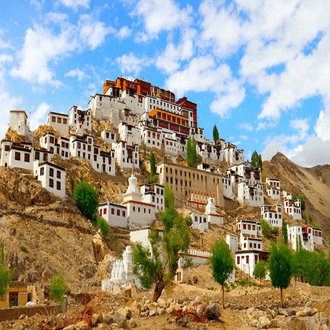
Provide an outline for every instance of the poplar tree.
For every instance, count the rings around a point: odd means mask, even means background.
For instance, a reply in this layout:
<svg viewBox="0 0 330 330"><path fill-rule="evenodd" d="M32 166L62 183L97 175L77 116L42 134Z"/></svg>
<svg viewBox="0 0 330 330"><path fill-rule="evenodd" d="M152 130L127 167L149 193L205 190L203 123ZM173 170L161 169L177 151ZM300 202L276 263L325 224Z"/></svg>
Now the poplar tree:
<svg viewBox="0 0 330 330"><path fill-rule="evenodd" d="M224 309L224 284L227 279L234 269L235 263L234 259L227 243L223 239L217 241L212 245L211 250L212 255L210 259L210 268L211 266L213 276L216 282L222 285L222 304Z"/></svg>
<svg viewBox="0 0 330 330"><path fill-rule="evenodd" d="M283 218L282 223L282 239L285 245L286 244L287 246L288 242L288 238L287 227L285 222Z"/></svg>
<svg viewBox="0 0 330 330"><path fill-rule="evenodd" d="M191 139L189 136L187 143L187 155L186 159L188 167L189 166L191 166Z"/></svg>
<svg viewBox="0 0 330 330"><path fill-rule="evenodd" d="M269 261L269 268L271 281L273 286L280 289L281 307L283 307L283 297L282 290L287 288L289 286L291 278L293 274L294 269L293 264L293 258L292 251L288 247L288 246L282 243L278 246L273 242L270 250Z"/></svg>
<svg viewBox="0 0 330 330"><path fill-rule="evenodd" d="M213 130L213 138L215 145L216 143L216 142L219 138L219 133L216 125L214 125Z"/></svg>

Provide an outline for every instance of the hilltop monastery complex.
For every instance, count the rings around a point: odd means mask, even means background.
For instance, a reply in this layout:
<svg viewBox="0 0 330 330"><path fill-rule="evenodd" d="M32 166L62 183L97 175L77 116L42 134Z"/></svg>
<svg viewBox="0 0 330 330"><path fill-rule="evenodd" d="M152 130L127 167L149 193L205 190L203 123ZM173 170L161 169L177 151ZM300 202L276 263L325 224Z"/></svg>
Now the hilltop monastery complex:
<svg viewBox="0 0 330 330"><path fill-rule="evenodd" d="M47 125L59 132L56 136L50 129L38 141L34 141L34 136L29 127L28 117L24 111L10 110L10 129L28 138L29 142L2 140L0 165L4 167L19 168L32 171L35 179L40 181L42 186L53 194L62 199L66 198L65 183L65 168L58 166L53 160L56 154L64 160L75 158L85 159L96 172L116 176L116 167L132 172L126 193L122 195L122 204L117 204L112 201L101 203L98 208L99 214L112 226L130 228L132 241L143 241L148 245L148 228L156 218L156 213L165 209L164 185L168 184L172 188L175 199L197 211L191 211L192 227L203 232L211 229L209 224L224 225L224 220L219 211L224 205L224 198L236 200L242 205L260 208L260 218L252 221L241 219L235 225L235 234L227 235L226 241L235 255L236 266L252 276L255 264L261 259L267 259L269 253L263 250L262 230L260 224L260 219L264 219L273 227L282 227L282 211L293 218L297 223L288 227L288 238L292 245L293 249L297 248L298 236L304 249L314 251L314 244L322 245L322 230L303 223L300 200L281 190L279 179L267 178L263 184L261 177L261 169L254 167L244 159L244 150L238 149L236 145L219 138L215 143L204 136L204 129L197 126L197 104L184 97L176 100L175 94L139 79L132 81L118 77L115 81L106 80L103 85L103 93L91 96L86 110L73 105L67 114L50 112L47 118ZM134 172L140 169L140 152L144 148L151 149L166 157L157 164L158 184L145 184L139 187ZM180 165L172 160L181 155L185 160L187 153L187 143L189 138L196 140L196 151L201 161L197 168ZM92 118L109 123L113 130L104 130L99 134L108 150L103 150L93 137ZM132 276L129 262L130 248L125 251L125 264L117 263L113 278L124 278L124 272ZM190 251L195 265L205 259L205 253L201 251ZM264 196L273 201L273 205L266 205Z"/></svg>

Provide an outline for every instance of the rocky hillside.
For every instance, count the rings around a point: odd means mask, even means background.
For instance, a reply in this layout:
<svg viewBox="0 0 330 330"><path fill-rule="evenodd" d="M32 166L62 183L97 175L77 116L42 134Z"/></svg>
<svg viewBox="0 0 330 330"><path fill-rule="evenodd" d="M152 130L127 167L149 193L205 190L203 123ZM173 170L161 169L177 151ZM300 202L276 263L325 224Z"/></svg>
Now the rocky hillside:
<svg viewBox="0 0 330 330"><path fill-rule="evenodd" d="M296 195L302 195L305 200L307 217L310 213L313 216L315 224L319 225L323 231L323 244L328 247L330 228L330 215L329 211L330 199L330 165L318 166L311 168L306 168L296 165L281 153L277 153L271 160L263 162L263 168L266 176L268 177L280 179L281 183L281 189Z"/></svg>

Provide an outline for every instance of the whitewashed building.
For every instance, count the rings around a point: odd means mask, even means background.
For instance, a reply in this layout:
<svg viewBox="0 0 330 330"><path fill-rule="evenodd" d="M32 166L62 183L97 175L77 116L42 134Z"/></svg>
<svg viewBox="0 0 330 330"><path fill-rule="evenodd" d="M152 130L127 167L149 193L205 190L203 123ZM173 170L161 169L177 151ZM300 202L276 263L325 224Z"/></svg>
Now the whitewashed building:
<svg viewBox="0 0 330 330"><path fill-rule="evenodd" d="M41 181L42 186L56 196L60 198L65 198L65 169L52 163L48 162L43 162L35 161L33 165L33 169L34 175L37 180Z"/></svg>
<svg viewBox="0 0 330 330"><path fill-rule="evenodd" d="M236 230L241 234L247 235L251 235L257 237L258 237L262 236L261 227L260 223L256 221L248 220L241 220L236 222Z"/></svg>
<svg viewBox="0 0 330 330"><path fill-rule="evenodd" d="M135 169L139 168L139 147L138 145L130 146L126 143L122 141L121 142L112 144L112 146L114 150L115 159L119 167L124 168L128 168L130 169L134 167Z"/></svg>
<svg viewBox="0 0 330 330"><path fill-rule="evenodd" d="M127 207L127 215L128 221L130 225L139 225L137 226L150 225L155 219L156 208L155 204L147 203L143 202L142 199L143 194L139 190L137 183L137 179L133 173L129 179L129 185L127 190L125 194L122 195L124 200L122 204Z"/></svg>
<svg viewBox="0 0 330 330"><path fill-rule="evenodd" d="M69 115L61 113L51 112L48 114L47 121L47 125L48 125L59 131L62 136L67 136L69 133Z"/></svg>
<svg viewBox="0 0 330 330"><path fill-rule="evenodd" d="M226 237L226 242L228 245L230 249L234 254L237 249L238 251L238 236L236 235L231 234L227 234Z"/></svg>
<svg viewBox="0 0 330 330"><path fill-rule="evenodd" d="M110 226L114 226L118 227L127 228L128 224L127 217L127 207L125 206L109 202L99 204L98 210L100 217L107 221L107 222Z"/></svg>
<svg viewBox="0 0 330 330"><path fill-rule="evenodd" d="M261 183L254 184L250 185L245 181L243 181L238 183L238 193L237 200L242 204L251 206L258 207L262 206L264 204L263 187Z"/></svg>
<svg viewBox="0 0 330 330"><path fill-rule="evenodd" d="M163 135L160 129L153 128L148 126L142 126L141 128L141 132L142 142L146 147L151 148L155 148L160 150L162 149L163 141Z"/></svg>
<svg viewBox="0 0 330 330"><path fill-rule="evenodd" d="M294 200L286 198L284 201L284 205L285 213L292 216L294 220L301 220L302 218L301 206L301 202L299 198L296 200Z"/></svg>
<svg viewBox="0 0 330 330"><path fill-rule="evenodd" d="M10 113L10 124L9 128L15 131L20 135L22 135L28 137L30 141L33 141L33 132L30 131L30 129L28 121L28 117L25 111L19 110L11 110Z"/></svg>
<svg viewBox="0 0 330 330"><path fill-rule="evenodd" d="M113 145L111 144L116 143L117 135L115 132L111 132L106 130L103 130L101 133L101 137L104 141L106 143L110 145Z"/></svg>
<svg viewBox="0 0 330 330"><path fill-rule="evenodd" d="M78 106L72 106L70 110L69 111L69 124L76 133L79 131L82 132L83 130L92 131L91 113L90 109L84 110L78 109Z"/></svg>
<svg viewBox="0 0 330 330"><path fill-rule="evenodd" d="M272 227L282 227L282 206L281 204L277 204L272 206L270 205L265 205L261 206L261 218L268 222Z"/></svg>
<svg viewBox="0 0 330 330"><path fill-rule="evenodd" d="M120 123L118 127L118 131L119 135L121 141L125 141L129 146L137 145L140 146L141 144L141 130L138 128L131 125L123 124L125 123Z"/></svg>
<svg viewBox="0 0 330 330"><path fill-rule="evenodd" d="M252 277L254 277L254 270L257 263L261 260L267 260L268 258L269 253L265 251L261 251L252 249L248 249L246 250L242 250L236 251L235 256L235 263L236 267L240 268L242 271L248 274Z"/></svg>
<svg viewBox="0 0 330 330"><path fill-rule="evenodd" d="M159 184L145 184L141 186L142 200L143 202L151 204L155 204L156 208L156 212L166 211L165 210L165 201L164 190L164 186Z"/></svg>

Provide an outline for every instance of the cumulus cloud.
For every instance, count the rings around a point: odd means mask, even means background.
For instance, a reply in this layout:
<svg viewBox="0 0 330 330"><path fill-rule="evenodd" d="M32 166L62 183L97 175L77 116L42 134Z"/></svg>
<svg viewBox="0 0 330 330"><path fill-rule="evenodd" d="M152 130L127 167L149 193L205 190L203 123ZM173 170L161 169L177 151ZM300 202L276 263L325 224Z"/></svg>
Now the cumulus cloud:
<svg viewBox="0 0 330 330"><path fill-rule="evenodd" d="M253 131L253 128L251 124L249 123L241 123L237 126L241 129L243 129L249 131Z"/></svg>
<svg viewBox="0 0 330 330"><path fill-rule="evenodd" d="M135 76L145 67L149 66L153 61L152 59L136 57L131 51L129 54L125 54L122 56L116 59L116 61L118 64L120 69L123 74L134 74Z"/></svg>
<svg viewBox="0 0 330 330"><path fill-rule="evenodd" d="M89 6L90 0L58 0L58 3L70 8L76 11L79 7L88 8L89 8Z"/></svg>
<svg viewBox="0 0 330 330"><path fill-rule="evenodd" d="M71 70L67 73L64 75L67 77L77 77L77 78L79 82L83 80L83 79L88 77L88 75L83 71L79 69L75 69Z"/></svg>
<svg viewBox="0 0 330 330"><path fill-rule="evenodd" d="M172 0L149 0L151 1L140 0L136 5L135 9L131 13L131 17L137 16L142 20L144 27L144 32L138 34L138 41L146 41L153 38L157 37L158 34L163 31L170 31L175 28L185 26L191 23L191 18L192 8L188 5L185 9L180 9L179 5Z"/></svg>
<svg viewBox="0 0 330 330"><path fill-rule="evenodd" d="M132 32L132 31L129 27L125 26L121 28L118 32L116 36L120 39L124 39L130 36Z"/></svg>
<svg viewBox="0 0 330 330"><path fill-rule="evenodd" d="M212 56L207 55L195 58L192 59L189 64L184 70L175 72L167 79L166 84L167 88L177 93L180 98L186 91L203 92L208 91L216 94L214 102L212 102L210 107L212 112L218 114L224 119L228 116L230 109L236 107L244 100L245 94L245 90L236 79L232 76L231 71L228 65L224 64L217 65Z"/></svg>
<svg viewBox="0 0 330 330"><path fill-rule="evenodd" d="M48 114L51 110L52 109L51 106L44 102L43 103L39 105L37 109L31 114L30 121L30 129L33 130L37 129L39 126L40 125L45 123L46 122L46 118Z"/></svg>

